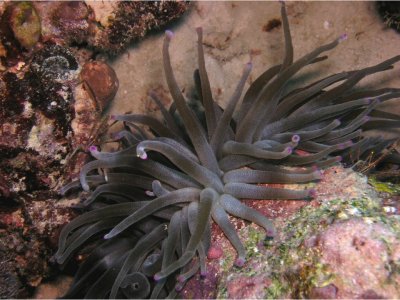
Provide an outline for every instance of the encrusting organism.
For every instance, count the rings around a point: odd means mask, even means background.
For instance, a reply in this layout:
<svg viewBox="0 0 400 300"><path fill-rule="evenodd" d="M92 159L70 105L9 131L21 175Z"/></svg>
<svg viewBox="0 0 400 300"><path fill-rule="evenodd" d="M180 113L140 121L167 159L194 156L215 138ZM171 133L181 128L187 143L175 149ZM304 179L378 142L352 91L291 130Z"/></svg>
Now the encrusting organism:
<svg viewBox="0 0 400 300"><path fill-rule="evenodd" d="M79 187L90 194L83 202L86 212L65 226L60 235L58 251L55 256L59 263L63 264L81 249L87 256L78 271L66 298L84 297L91 298L156 298L175 297L189 279L200 270L201 275L206 275L206 256L211 240L211 221L216 222L237 251L236 266L244 266L246 259L245 247L229 219L230 215L253 222L265 229L267 238L273 238L276 232L272 222L259 212L242 203L240 199L311 199L316 195L313 189L283 189L259 184L280 183L307 183L321 179L321 169L343 160L362 159L373 151L378 153L394 141L377 137L365 137L364 132L370 129L399 127L400 116L378 110L379 105L383 102L400 96L400 89L386 88L377 90L353 91L353 87L366 76L390 69L400 56L396 56L372 67L335 74L319 80L301 88L290 89L288 83L299 70L328 58L323 53L333 49L348 37L344 35L296 60L293 59L293 47L284 3L281 10L285 44L284 62L265 71L253 82L240 101L245 84L252 68L252 63L246 64L238 84L225 109L221 108L213 99L205 65L202 28L198 28L198 69L194 74L197 93L204 109L204 117L190 108L175 79L171 64L169 46L174 37L172 31L166 31L163 48L164 71L173 102L167 110L154 93L149 94L162 113L163 119L137 114L112 116L112 119L123 123L124 129L112 136L121 145L117 152L103 152L93 145L89 150L94 159L82 168L79 180L69 184L62 189L62 194ZM399 162L399 157L393 154L390 159Z"/></svg>

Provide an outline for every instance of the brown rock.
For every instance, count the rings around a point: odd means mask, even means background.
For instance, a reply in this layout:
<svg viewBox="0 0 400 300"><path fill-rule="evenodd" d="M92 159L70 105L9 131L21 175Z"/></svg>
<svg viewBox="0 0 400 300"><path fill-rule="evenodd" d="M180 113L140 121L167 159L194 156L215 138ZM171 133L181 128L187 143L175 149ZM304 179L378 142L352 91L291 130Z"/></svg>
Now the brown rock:
<svg viewBox="0 0 400 300"><path fill-rule="evenodd" d="M78 1L61 1L51 17L52 25L57 28L61 38L65 39L68 43L73 42L81 43L85 41L89 33L90 24L89 19L90 15L90 11L88 7L84 2Z"/></svg>

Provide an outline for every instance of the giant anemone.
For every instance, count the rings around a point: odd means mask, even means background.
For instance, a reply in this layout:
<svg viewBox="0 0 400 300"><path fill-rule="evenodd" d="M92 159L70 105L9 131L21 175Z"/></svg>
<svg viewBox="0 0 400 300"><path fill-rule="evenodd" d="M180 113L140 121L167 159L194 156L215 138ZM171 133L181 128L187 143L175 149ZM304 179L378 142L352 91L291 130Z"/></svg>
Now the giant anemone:
<svg viewBox="0 0 400 300"><path fill-rule="evenodd" d="M120 146L117 152L103 152L93 145L89 150L95 159L85 165L81 171L79 180L63 187L62 194L78 186L90 194L83 202L86 212L64 227L60 235L58 252L54 256L61 265L80 250L85 249L86 256L66 297L108 298L156 298L175 297L186 281L199 271L206 275L206 254L210 246L211 222L216 222L237 251L236 266L244 266L246 259L245 247L229 219L230 215L250 221L264 228L268 238L273 238L275 234L273 223L261 213L243 204L240 199L312 199L315 193L312 189L288 189L272 187L267 184L305 183L320 180L321 169L343 160L362 159L387 147L392 141L364 135L365 131L376 128L399 127L400 117L377 109L382 102L400 96L400 90L391 88L361 91L351 90L359 81L368 75L391 69L400 56L396 56L374 66L332 75L296 89L290 88L288 84L296 73L308 65L317 63L327 58L323 53L334 48L345 39L344 35L294 61L291 37L285 5L281 9L285 46L283 62L268 69L253 82L240 101L245 84L252 67L251 63L246 64L238 84L226 107L222 109L213 99L206 69L202 41L202 29L198 27L198 69L194 73L197 95L204 109L204 116L190 108L176 81L171 65L169 47L174 34L166 31L163 48L164 71L173 102L169 109L165 108L154 93L150 95L162 113L162 120L146 115L118 115L111 118L124 124L123 130L113 136ZM392 154L391 159L399 163L399 157Z"/></svg>

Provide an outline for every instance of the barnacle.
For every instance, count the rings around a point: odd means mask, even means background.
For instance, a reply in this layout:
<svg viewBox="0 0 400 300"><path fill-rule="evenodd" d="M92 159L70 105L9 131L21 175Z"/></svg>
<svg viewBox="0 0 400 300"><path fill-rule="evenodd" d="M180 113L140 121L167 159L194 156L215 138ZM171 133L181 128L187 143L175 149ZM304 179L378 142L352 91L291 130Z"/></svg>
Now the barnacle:
<svg viewBox="0 0 400 300"><path fill-rule="evenodd" d="M166 31L163 48L164 68L173 103L168 111L152 92L151 96L160 109L164 120L148 116L138 115L111 116L113 120L124 122L124 129L113 137L120 142L121 150L114 152L103 152L93 145L89 150L95 159L83 167L79 181L66 186L61 193L77 187L92 192L83 204L89 211L78 217L65 227L61 233L56 260L62 264L89 241L96 243L94 250L79 269L74 283L66 297L141 297L173 297L198 270L204 275L207 271L205 262L210 243L210 225L212 219L221 228L238 253L235 265L242 266L247 258L245 248L229 219L231 215L253 222L264 228L269 239L274 237L275 229L271 221L259 212L243 204L239 199L310 199L316 194L313 189L293 190L260 185L271 183L300 183L316 181L321 178L320 169L342 160L368 155L370 151L384 148L393 141L363 136L363 130L384 126L398 128L400 117L376 109L385 100L398 97L400 90L390 88L362 92L351 90L365 76L390 69L400 56L394 57L374 66L333 75L297 89L289 89L287 84L300 69L327 58L319 55L334 48L345 39L344 35L294 61L289 26L284 3L281 12L286 47L283 62L267 70L254 81L239 104L243 89L252 67L251 63L245 64L242 77L224 110L214 101L205 67L201 28L197 28L199 69L195 71L195 84L205 112L205 125L188 105L174 77L168 49L173 36L172 32ZM176 121L177 114L181 122Z"/></svg>
<svg viewBox="0 0 400 300"><path fill-rule="evenodd" d="M78 62L69 48L49 43L45 43L43 47L34 53L29 71L25 77L31 86L30 102L34 108L38 108L47 118L57 119L56 126L59 131L65 135L70 128L70 121L72 118L72 103L74 98L72 86L78 74L79 65Z"/></svg>

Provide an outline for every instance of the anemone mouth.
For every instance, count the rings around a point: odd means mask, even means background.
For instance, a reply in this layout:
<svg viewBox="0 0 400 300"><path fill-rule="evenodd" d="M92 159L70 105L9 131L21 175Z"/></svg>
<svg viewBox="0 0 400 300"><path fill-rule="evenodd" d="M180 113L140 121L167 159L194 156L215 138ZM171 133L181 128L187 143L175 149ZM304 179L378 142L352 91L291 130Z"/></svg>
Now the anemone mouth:
<svg viewBox="0 0 400 300"><path fill-rule="evenodd" d="M242 75L225 109L221 108L213 99L206 69L202 43L203 33L201 28L197 28L199 69L195 71L196 88L205 116L203 124L197 112L190 108L174 77L168 46L173 40L173 33L166 30L163 48L164 69L173 104L168 111L153 91L150 95L163 115L162 120L142 115L111 116L112 120L125 123L124 129L112 136L120 143L121 150L109 153L100 151L93 145L88 149L95 159L84 166L80 174L80 180L63 188L62 193L78 186L91 194L83 203L88 211L63 228L55 258L64 265L72 255L92 241L96 247L79 269L72 287L65 297L114 298L158 298L173 297L198 270L204 277L207 273L206 258L210 246L211 222L215 222L222 230L237 252L235 266L242 267L246 261L246 250L229 217L233 216L253 222L265 230L267 239L277 235L273 222L257 211L247 206L239 200L246 198L258 200L277 199L309 200L317 196L314 189L297 190L258 185L262 183L280 184L305 183L321 180L321 169L343 160L347 161L354 157L363 158L388 146L392 141L362 136L362 132L377 126L398 127L399 116L384 113L376 109L381 102L400 96L398 89L382 89L365 93L352 91L352 87L367 75L389 69L400 57L396 56L372 67L336 74L312 83L303 88L291 90L287 84L299 70L324 59L321 54L334 48L346 39L344 35L294 61L292 42L284 3L282 3L282 14L285 43L285 54L282 63L267 70L252 83L239 103L252 66L251 62L244 66Z"/></svg>

